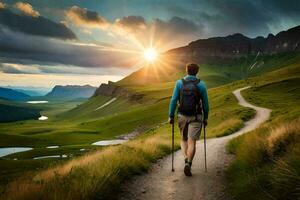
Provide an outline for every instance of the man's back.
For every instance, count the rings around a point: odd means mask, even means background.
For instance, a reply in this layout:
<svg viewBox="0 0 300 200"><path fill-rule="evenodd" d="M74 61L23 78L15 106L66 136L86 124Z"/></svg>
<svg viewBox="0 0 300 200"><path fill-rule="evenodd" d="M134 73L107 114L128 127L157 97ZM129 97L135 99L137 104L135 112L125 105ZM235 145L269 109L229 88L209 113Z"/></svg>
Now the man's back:
<svg viewBox="0 0 300 200"><path fill-rule="evenodd" d="M169 112L169 117L174 117L175 112L177 104L178 100L179 102L180 92L183 86L183 82L181 78L180 80L177 81L174 88L172 98L170 103ZM200 93L201 97L204 115L204 119L207 119L208 117L209 108L207 92L206 86L204 82L204 81L201 80L197 85L197 87ZM197 77L193 75L188 75L184 77L184 80L189 81L193 81L197 80Z"/></svg>
<svg viewBox="0 0 300 200"><path fill-rule="evenodd" d="M179 100L180 102L178 116L178 126L180 130L181 138L181 147L184 157L185 166L184 168L184 172L186 176L192 176L191 169L196 147L196 141L200 139L201 131L203 124L205 128L207 121L209 109L207 91L205 83L201 80L199 81L196 76L199 70L199 65L192 63L186 65L186 70L188 75L184 77L184 79L177 81L175 86L169 108L169 122L174 125L174 118L176 107Z"/></svg>

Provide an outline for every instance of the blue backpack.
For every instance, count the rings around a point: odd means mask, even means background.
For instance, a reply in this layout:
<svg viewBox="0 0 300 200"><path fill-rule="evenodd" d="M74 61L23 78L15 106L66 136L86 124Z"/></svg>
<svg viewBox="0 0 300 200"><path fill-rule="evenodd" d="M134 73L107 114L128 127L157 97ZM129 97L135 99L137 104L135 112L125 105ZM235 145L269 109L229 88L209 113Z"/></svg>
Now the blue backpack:
<svg viewBox="0 0 300 200"><path fill-rule="evenodd" d="M202 107L201 96L200 91L199 91L197 86L198 84L201 80L200 79L188 81L189 80L182 79L183 85L180 91L179 105L178 112L183 115L190 116L197 116L197 115L202 113Z"/></svg>

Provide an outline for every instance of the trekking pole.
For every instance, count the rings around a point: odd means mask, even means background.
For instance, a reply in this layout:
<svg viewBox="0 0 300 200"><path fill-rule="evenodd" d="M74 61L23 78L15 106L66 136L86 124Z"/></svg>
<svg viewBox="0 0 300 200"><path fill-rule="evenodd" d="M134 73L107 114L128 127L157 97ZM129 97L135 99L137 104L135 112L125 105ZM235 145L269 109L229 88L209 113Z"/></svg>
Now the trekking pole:
<svg viewBox="0 0 300 200"><path fill-rule="evenodd" d="M176 171L174 169L174 122L172 125L172 172Z"/></svg>
<svg viewBox="0 0 300 200"><path fill-rule="evenodd" d="M205 165L205 172L207 172L207 166L206 153L206 131L204 123L203 122L204 130L204 151Z"/></svg>

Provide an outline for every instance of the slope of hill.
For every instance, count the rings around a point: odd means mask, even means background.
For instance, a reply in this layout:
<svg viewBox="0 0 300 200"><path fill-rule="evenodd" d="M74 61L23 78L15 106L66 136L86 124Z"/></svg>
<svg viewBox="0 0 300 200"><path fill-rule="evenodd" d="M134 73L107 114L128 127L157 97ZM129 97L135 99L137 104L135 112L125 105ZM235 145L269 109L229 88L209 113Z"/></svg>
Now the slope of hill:
<svg viewBox="0 0 300 200"><path fill-rule="evenodd" d="M72 85L62 86L58 85L51 89L53 90L44 96L48 99L67 100L79 98L87 98L91 97L94 93L96 89L96 87L93 87L89 85L80 86L78 85Z"/></svg>
<svg viewBox="0 0 300 200"><path fill-rule="evenodd" d="M166 124L168 106L175 80L185 73L179 65L174 65L144 68L119 82L101 85L89 100L73 109L45 121L25 121L24 123L0 124L0 145L24 145L24 138L26 138L26 144L38 149L29 152L13 154L5 158L13 158L24 159L14 163L10 162L7 166L1 165L6 170L13 165L18 172L24 170L15 163L31 164L36 162L30 159L40 154L50 152L42 148L48 145L58 145L62 148L51 150L53 155L67 152L71 155L77 154L82 147L92 149L91 143L100 140L113 139L118 136L136 131L143 133L136 140L120 146L101 149L84 157L75 158L64 165L62 171L59 165L54 169L50 167L48 174L57 174L56 178L53 182L47 175L38 177L39 184L32 183L32 179L24 184L29 188L32 184L42 192L30 194L36 190L27 190L25 195L42 195L51 198L53 194L61 195L61 199L68 198L92 198L97 194L104 194L108 193L125 178L135 173L139 173L148 168L151 162L170 152L170 127ZM232 59L228 63L226 58L216 59L219 63L203 63L199 62L202 66L200 73L201 78L208 83L211 110L207 134L210 138L230 134L243 126L244 121L253 116L253 111L239 106L231 92L236 88L264 83L269 84L281 80L299 76L299 56L296 52L270 55L255 55L243 56ZM260 76L232 83L229 82L256 74ZM278 68L283 68L273 73L264 73ZM51 180L43 182L43 178ZM75 170L68 171L69 167ZM290 65L297 63L296 67ZM220 86L225 83L231 84ZM20 196L24 195L21 190ZM62 187L61 183L66 183ZM221 87L211 88L215 86ZM85 187L81 187L83 183Z"/></svg>
<svg viewBox="0 0 300 200"><path fill-rule="evenodd" d="M8 100L19 101L25 101L29 99L30 97L30 96L18 91L6 88L4 88L0 87L0 97Z"/></svg>
<svg viewBox="0 0 300 200"><path fill-rule="evenodd" d="M54 196L58 199L75 199L79 197L86 199L93 199L97 197L101 194L101 199L112 199L118 190L120 182L130 177L134 174L145 172L149 167L153 161L158 159L162 156L170 153L171 130L169 125L160 124L158 127L150 129L136 139L122 145L110 147L90 153L86 156L75 158L61 165L58 165L41 172L36 176L25 179L20 179L8 186L7 195L10 196L16 184L26 185L26 189L21 189L13 194L16 199L21 199L25 196L34 199L47 196L51 200ZM241 109L231 93L235 89L251 85L254 91L261 86L263 88L270 87L271 90L263 91L269 93L266 98L271 101L267 104L278 102L274 106L279 107L289 97L293 102L297 102L297 95L298 89L294 90L300 76L300 61L286 66L279 70L248 79L239 81L220 87L209 89L209 96L211 104L211 111L208 129L208 134L211 136L218 134L223 130L231 129L227 125L248 115L240 114L248 110ZM166 115L169 99L164 99L164 97L169 96L172 90L172 84L167 84L163 83L141 87L142 86L135 86L136 91L149 94L153 99L157 97L157 101L151 101L149 105L143 105L135 109L114 115L101 118L82 124L81 128L99 130L100 134L105 134L113 135L123 130L128 131L142 123L149 124L153 123L157 124L166 120ZM279 82L285 83L286 81L292 83L293 87L289 91L284 85L279 87L275 85ZM292 116L294 117L299 114L299 106L294 109L289 109L290 112L296 114ZM59 132L60 141L65 141L65 135ZM237 177L239 181L245 175L241 174L242 170L240 170ZM271 92L276 88L277 91L273 97ZM38 180L38 184L32 182L32 179ZM248 178L255 177L251 174ZM261 99L259 94L257 101ZM234 119L228 118L239 116ZM257 194L257 192L252 192L252 194ZM257 143L253 142L252 146Z"/></svg>
<svg viewBox="0 0 300 200"><path fill-rule="evenodd" d="M202 39L192 42L186 46L170 50L163 54L161 58L164 62L144 67L128 76L118 82L121 85L128 85L147 84L150 82L168 82L180 77L184 72L184 65L192 61L201 65L200 74L201 78L207 81L209 85L215 86L256 75L263 72L271 71L280 67L290 61L297 55L299 55L300 47L300 25L286 31L282 31L276 35L269 34L268 38L260 37L252 39L239 34L230 35L226 37L218 37L206 39Z"/></svg>
<svg viewBox="0 0 300 200"><path fill-rule="evenodd" d="M286 43L290 44L293 41L298 41L297 34L300 30L300 27L296 27L285 32L281 32L272 39L268 38L251 39L239 34L226 37L203 40L197 41L203 46L207 45L208 53L204 55L216 58L222 49L234 47L243 49L246 45L258 51L252 50L248 52L242 51L236 55L236 52L229 51L225 51L227 56L221 56L217 59L215 64L211 63L207 64L205 60L200 62L200 70L199 77L206 82L208 88L216 87L222 85L238 80L253 76L262 74L269 71L275 70L292 63L298 63L300 60L299 48L286 48L276 51L270 51L271 48L279 49L275 46L280 43ZM174 81L184 76L185 72L184 67L180 67L179 63L173 62L174 66L169 65L159 66L151 65L144 67L128 76L116 83L110 82L107 84L102 84L95 92L91 99L72 110L61 115L60 117L80 120L84 119L92 121L111 114L121 113L125 111L147 105L158 105L157 101L166 105L170 96ZM196 44L192 43L189 46L168 51L166 54L180 54L179 50L183 52L188 52ZM115 98L110 106L99 110L97 108ZM215 53L210 49L215 49ZM230 57L230 61L226 58ZM261 51L265 53L258 53ZM232 43L232 46L228 45Z"/></svg>
<svg viewBox="0 0 300 200"><path fill-rule="evenodd" d="M300 199L299 191L300 169L299 161L300 157L300 108L299 104L300 94L300 63L296 63L285 69L279 70L266 76L262 76L259 82L255 80L253 87L243 93L247 100L259 106L263 106L272 109L271 119L263 126L258 129L237 138L231 141L228 147L229 151L235 154L236 158L227 171L227 177L229 181L229 191L238 199L252 200L257 199L271 200L276 199Z"/></svg>
<svg viewBox="0 0 300 200"><path fill-rule="evenodd" d="M0 114L1 112L0 118L0 122L11 122L15 121L33 119L37 119L41 116L40 114L40 110L38 109L32 108L28 106L21 104L16 104L12 102L7 101L2 99L2 101L0 98Z"/></svg>

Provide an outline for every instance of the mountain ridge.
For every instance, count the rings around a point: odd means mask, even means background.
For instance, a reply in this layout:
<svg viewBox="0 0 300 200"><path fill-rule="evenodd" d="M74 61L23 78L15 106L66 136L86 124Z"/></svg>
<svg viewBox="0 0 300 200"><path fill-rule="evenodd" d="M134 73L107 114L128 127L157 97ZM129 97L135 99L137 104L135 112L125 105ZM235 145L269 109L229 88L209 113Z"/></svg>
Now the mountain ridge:
<svg viewBox="0 0 300 200"><path fill-rule="evenodd" d="M207 80L218 79L223 83L244 78L250 75L256 75L263 67L266 71L274 69L274 63L268 63L271 58L282 57L280 62L290 59L288 54L284 59L284 54L300 53L300 25L280 32L275 35L270 34L266 37L259 36L254 38L247 37L240 33L233 34L223 37L214 37L206 39L201 39L191 42L186 46L181 47L169 50L162 54L162 58L171 61L171 64L162 66L155 65L143 67L127 76L121 80L115 83L101 84L97 90L97 94L107 94L106 90L109 88L112 91L121 91L120 87L125 87L135 85L142 85L159 82L168 82L173 81L181 77L184 73L184 65L189 62L194 62L201 65L200 73L202 78ZM229 76L237 71L242 71L234 78Z"/></svg>
<svg viewBox="0 0 300 200"><path fill-rule="evenodd" d="M11 89L2 87L0 87L0 98L1 98L14 101L23 101L28 100L31 96L28 95L22 92L20 92L16 90Z"/></svg>
<svg viewBox="0 0 300 200"><path fill-rule="evenodd" d="M181 47L169 50L164 54L169 55L175 55L183 61L190 61L202 63L212 62L213 59L208 59L212 57L229 58L236 58L244 56L255 55L260 54L267 55L271 55L288 52L296 52L300 51L300 25L278 33L276 35L270 34L266 37L259 36L255 38L250 38L243 35L244 34L237 33L223 37L214 37L206 39L201 39L191 42L186 46Z"/></svg>
<svg viewBox="0 0 300 200"><path fill-rule="evenodd" d="M84 86L78 85L64 85L66 86L60 85L56 85L51 91L44 96L45 97L48 99L50 98L57 99L67 99L84 98L88 98L92 96L97 88L89 85L82 85Z"/></svg>

